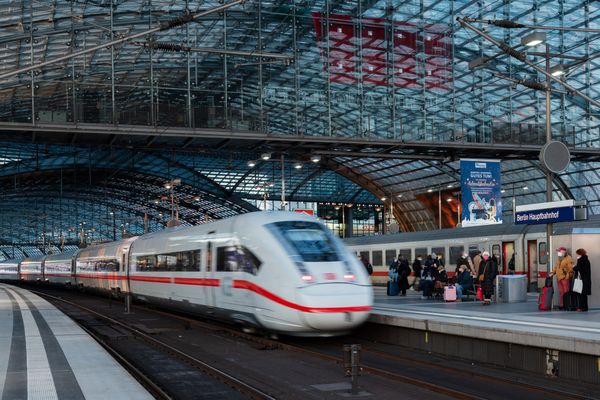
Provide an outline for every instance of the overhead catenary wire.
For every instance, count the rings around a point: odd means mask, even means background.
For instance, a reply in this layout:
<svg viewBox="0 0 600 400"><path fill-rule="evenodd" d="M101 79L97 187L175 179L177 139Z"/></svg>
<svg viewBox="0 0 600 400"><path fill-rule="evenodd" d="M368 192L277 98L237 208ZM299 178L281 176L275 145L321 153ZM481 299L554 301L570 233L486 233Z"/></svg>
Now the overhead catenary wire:
<svg viewBox="0 0 600 400"><path fill-rule="evenodd" d="M168 21L164 21L157 26L142 32L126 36L104 43L76 52L37 64L22 68L6 73L0 75L0 79L5 79L10 77L64 61L105 48L109 47L154 33L163 31L186 24L193 21L198 18L215 13L220 12L237 5L243 4L246 0L235 0L214 8L193 14L187 13L181 16Z"/></svg>

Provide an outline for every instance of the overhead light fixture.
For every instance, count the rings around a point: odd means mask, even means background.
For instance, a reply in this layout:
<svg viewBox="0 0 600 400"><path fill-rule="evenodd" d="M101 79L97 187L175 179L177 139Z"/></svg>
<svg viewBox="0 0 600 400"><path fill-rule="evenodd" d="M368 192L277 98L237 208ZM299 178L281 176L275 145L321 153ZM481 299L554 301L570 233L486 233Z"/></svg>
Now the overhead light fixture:
<svg viewBox="0 0 600 400"><path fill-rule="evenodd" d="M252 168L253 167L257 166L256 165L256 161L255 160L251 160L247 162L247 166Z"/></svg>
<svg viewBox="0 0 600 400"><path fill-rule="evenodd" d="M529 189L528 186L524 186L523 189L524 190L528 190Z"/></svg>
<svg viewBox="0 0 600 400"><path fill-rule="evenodd" d="M450 197L445 200L448 202L452 202L453 200L454 199Z"/></svg>
<svg viewBox="0 0 600 400"><path fill-rule="evenodd" d="M452 188L453 186L453 184L449 184L448 183L447 188Z"/></svg>
<svg viewBox="0 0 600 400"><path fill-rule="evenodd" d="M546 33L544 32L533 32L521 38L521 44L528 47L534 47L546 41Z"/></svg>
<svg viewBox="0 0 600 400"><path fill-rule="evenodd" d="M167 190L172 188L171 184L170 183L166 183L164 186L165 190L166 188Z"/></svg>
<svg viewBox="0 0 600 400"><path fill-rule="evenodd" d="M265 160L269 160L271 157L271 153L265 153L261 154L261 159L267 161Z"/></svg>
<svg viewBox="0 0 600 400"><path fill-rule="evenodd" d="M506 191L507 190L503 189L502 188L501 193L505 193Z"/></svg>
<svg viewBox="0 0 600 400"><path fill-rule="evenodd" d="M315 163L319 163L321 160L321 156L317 154L312 154L310 158L311 162Z"/></svg>
<svg viewBox="0 0 600 400"><path fill-rule="evenodd" d="M427 192L429 193L433 192L433 189L428 189Z"/></svg>
<svg viewBox="0 0 600 400"><path fill-rule="evenodd" d="M387 200L387 196L386 198L385 196L381 198L381 201L386 201Z"/></svg>
<svg viewBox="0 0 600 400"><path fill-rule="evenodd" d="M397 196L398 198L402 198L403 196L403 194L398 194Z"/></svg>
<svg viewBox="0 0 600 400"><path fill-rule="evenodd" d="M476 58L472 60L468 63L468 67L471 71L472 70L485 66L490 60L490 58L488 57L482 56Z"/></svg>
<svg viewBox="0 0 600 400"><path fill-rule="evenodd" d="M294 168L297 169L302 169L302 167L303 167L301 163L298 162L294 164Z"/></svg>
<svg viewBox="0 0 600 400"><path fill-rule="evenodd" d="M195 199L193 200L197 202L200 201L201 197L200 199L200 196L196 196L193 198Z"/></svg>
<svg viewBox="0 0 600 400"><path fill-rule="evenodd" d="M556 77L564 75L566 71L565 70L564 66L561 64L559 64L555 66L550 68L549 72L551 75Z"/></svg>

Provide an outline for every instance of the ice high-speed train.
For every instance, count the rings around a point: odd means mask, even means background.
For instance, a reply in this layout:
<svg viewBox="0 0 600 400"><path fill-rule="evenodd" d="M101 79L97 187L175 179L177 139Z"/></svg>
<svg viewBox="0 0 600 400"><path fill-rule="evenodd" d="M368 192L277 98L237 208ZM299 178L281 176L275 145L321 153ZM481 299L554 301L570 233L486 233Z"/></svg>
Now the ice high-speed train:
<svg viewBox="0 0 600 400"><path fill-rule="evenodd" d="M53 255L40 259L26 259L18 263L0 262L0 279L32 280L121 293L131 293L134 299L233 322L247 328L294 335L323 336L347 333L367 319L373 303L373 292L370 280L362 264L325 226L312 216L288 212L254 212L198 226L172 228L120 241L85 248L72 255Z"/></svg>

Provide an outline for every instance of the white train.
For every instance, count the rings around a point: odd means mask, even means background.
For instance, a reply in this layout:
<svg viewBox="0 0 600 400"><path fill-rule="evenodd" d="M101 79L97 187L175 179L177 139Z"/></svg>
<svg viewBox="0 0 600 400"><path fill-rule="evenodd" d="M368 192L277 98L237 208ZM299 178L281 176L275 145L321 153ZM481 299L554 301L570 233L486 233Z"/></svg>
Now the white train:
<svg viewBox="0 0 600 400"><path fill-rule="evenodd" d="M7 280L31 280L131 294L138 300L230 321L247 328L294 335L325 336L347 333L367 319L373 304L373 292L370 280L362 265L337 237L315 218L304 214L285 212L254 212L199 226L173 228L121 241L85 248L72 255L54 255L39 259L27 259L18 263L0 263L0 278Z"/></svg>
<svg viewBox="0 0 600 400"><path fill-rule="evenodd" d="M458 257L466 250L472 256L476 250L488 251L497 258L500 273L506 273L510 259L515 254L516 274L527 274L530 288L541 287L551 265L556 257L553 247L565 244L574 253L575 249L571 249L565 238L578 234L596 232L600 224L600 219L554 224L552 247L548 246L546 238L546 225L495 225L457 229L446 229L433 231L404 233L364 237L348 238L344 240L346 244L355 254L365 255L374 267L373 282L382 284L387 282L389 265L399 253L411 262L420 254L425 261L426 256L433 253L442 255L449 275L454 273Z"/></svg>

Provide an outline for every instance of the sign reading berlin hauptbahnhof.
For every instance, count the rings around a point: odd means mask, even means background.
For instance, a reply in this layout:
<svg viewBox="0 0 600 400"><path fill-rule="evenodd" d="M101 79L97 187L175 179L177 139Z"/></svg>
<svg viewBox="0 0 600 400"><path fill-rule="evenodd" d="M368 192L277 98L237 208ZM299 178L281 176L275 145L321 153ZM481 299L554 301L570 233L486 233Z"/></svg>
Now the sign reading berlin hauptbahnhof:
<svg viewBox="0 0 600 400"><path fill-rule="evenodd" d="M562 201L549 202L518 206L515 209L515 224L542 224L569 221L575 221L575 200L564 200Z"/></svg>
<svg viewBox="0 0 600 400"><path fill-rule="evenodd" d="M462 218L461 227L467 227L502 223L502 202L501 193L500 162L497 160L473 159L461 159L460 163L461 173L462 213Z"/></svg>

